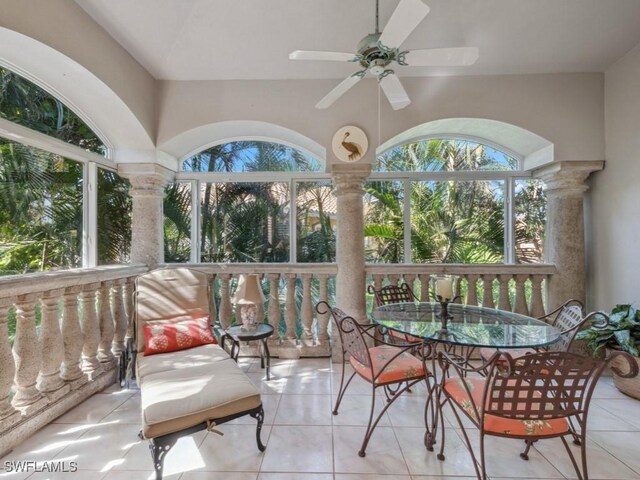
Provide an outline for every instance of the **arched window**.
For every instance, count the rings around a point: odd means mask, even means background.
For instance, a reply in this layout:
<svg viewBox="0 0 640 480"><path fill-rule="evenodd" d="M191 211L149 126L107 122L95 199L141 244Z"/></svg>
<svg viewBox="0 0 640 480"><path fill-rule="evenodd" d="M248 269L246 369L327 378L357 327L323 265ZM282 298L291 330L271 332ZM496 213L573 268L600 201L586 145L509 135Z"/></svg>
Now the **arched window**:
<svg viewBox="0 0 640 480"><path fill-rule="evenodd" d="M0 67L0 117L39 132L77 146L85 150L105 155L106 147L94 132L72 111L59 100L49 93L28 80L7 69Z"/></svg>
<svg viewBox="0 0 640 480"><path fill-rule="evenodd" d="M208 148L184 160L181 171L190 172L256 172L267 171L290 172L296 171L309 172L315 172L320 171L320 163L314 158L291 147L275 143L259 141L238 141L218 145Z"/></svg>
<svg viewBox="0 0 640 480"><path fill-rule="evenodd" d="M321 172L321 161L289 146L268 142L247 140L215 145L184 160L177 182L167 188L164 206L165 218L165 260L170 262L335 262L335 198L327 175ZM197 221L191 220L199 213Z"/></svg>
<svg viewBox="0 0 640 480"><path fill-rule="evenodd" d="M33 271L86 266L127 261L130 241L129 227L130 207L127 182L119 178L113 170L114 166L109 160L99 158L107 153L104 143L79 117L58 99L28 80L0 66L0 116L5 122L5 137L0 137L0 266L0 274L22 273ZM34 148L33 138L37 140L37 145L49 145L37 138L40 133L52 137L50 145L64 142L75 146L66 146L61 150L72 152L68 157L59 154L60 148ZM87 184L93 184L97 197L98 211L83 215L83 208L89 208ZM11 129L20 131L20 135L11 135ZM95 246L91 252L87 245Z"/></svg>
<svg viewBox="0 0 640 480"><path fill-rule="evenodd" d="M373 262L410 263L533 263L543 261L544 228L546 215L546 202L541 182L528 178L528 173L520 170L520 161L497 148L477 141L432 138L396 147L378 156L375 171L366 187L365 208L366 259Z"/></svg>

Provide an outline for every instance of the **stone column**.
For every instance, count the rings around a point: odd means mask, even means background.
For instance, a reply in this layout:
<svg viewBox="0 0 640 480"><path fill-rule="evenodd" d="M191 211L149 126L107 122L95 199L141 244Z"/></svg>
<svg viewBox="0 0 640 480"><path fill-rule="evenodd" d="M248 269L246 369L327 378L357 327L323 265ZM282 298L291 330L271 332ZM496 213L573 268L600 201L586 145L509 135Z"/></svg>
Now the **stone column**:
<svg viewBox="0 0 640 480"><path fill-rule="evenodd" d="M371 164L334 164L332 174L337 202L337 219L336 260L338 267L336 279L336 306L360 322L367 322L365 291L366 287L364 245L364 225L363 204L364 184L371 172ZM339 340L334 329L332 354L335 362L341 355L339 348L335 348Z"/></svg>
<svg viewBox="0 0 640 480"><path fill-rule="evenodd" d="M146 263L151 269L164 261L163 229L163 209L164 189L173 177L173 172L157 164L119 164L119 174L129 179L131 186L130 192L132 199L132 218L131 263Z"/></svg>
<svg viewBox="0 0 640 480"><path fill-rule="evenodd" d="M551 276L547 283L547 312L552 310L571 298L585 302L585 248L583 194L588 188L585 181L591 173L603 169L604 161L563 161L549 164L534 171L534 175L544 181L547 200L547 217L545 255L545 261L557 267L557 273Z"/></svg>

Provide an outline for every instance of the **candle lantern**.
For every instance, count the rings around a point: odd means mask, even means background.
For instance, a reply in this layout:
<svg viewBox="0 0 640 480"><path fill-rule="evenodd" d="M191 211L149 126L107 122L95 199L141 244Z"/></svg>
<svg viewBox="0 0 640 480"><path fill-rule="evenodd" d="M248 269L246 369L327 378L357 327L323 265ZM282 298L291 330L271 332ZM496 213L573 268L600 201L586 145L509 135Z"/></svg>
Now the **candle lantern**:
<svg viewBox="0 0 640 480"><path fill-rule="evenodd" d="M448 320L453 317L448 311L448 304L460 297L458 295L454 296L454 292L457 276L453 275L431 275L433 297L440 305L440 312L436 316L441 319L442 325L442 331L446 333L448 326Z"/></svg>

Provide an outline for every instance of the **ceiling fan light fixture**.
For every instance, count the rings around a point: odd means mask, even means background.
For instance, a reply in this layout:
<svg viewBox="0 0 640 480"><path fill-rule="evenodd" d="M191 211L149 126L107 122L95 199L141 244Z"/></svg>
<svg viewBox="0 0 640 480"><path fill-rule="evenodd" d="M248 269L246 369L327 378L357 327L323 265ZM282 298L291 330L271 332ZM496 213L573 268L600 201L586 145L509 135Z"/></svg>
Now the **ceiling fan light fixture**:
<svg viewBox="0 0 640 480"><path fill-rule="evenodd" d="M386 64L387 66L389 62L382 59L378 59L370 63L369 70L370 73L377 76L382 74L385 70Z"/></svg>

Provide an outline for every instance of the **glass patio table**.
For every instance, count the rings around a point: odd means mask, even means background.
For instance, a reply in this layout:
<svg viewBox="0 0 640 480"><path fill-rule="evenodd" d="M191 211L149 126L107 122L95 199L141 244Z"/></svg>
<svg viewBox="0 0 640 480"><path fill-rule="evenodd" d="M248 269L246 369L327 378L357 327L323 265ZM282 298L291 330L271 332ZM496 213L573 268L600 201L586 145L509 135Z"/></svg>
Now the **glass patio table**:
<svg viewBox="0 0 640 480"><path fill-rule="evenodd" d="M445 350L456 355L466 363L470 360L473 351L478 347L487 347L499 349L509 349L541 347L552 344L560 339L560 330L538 319L503 310L458 304L448 304L449 317L447 329L443 330L442 320L438 317L441 310L440 303L422 303L403 303L383 305L374 310L372 317L374 321L382 326L406 336L407 340L412 341L413 337L420 338L433 344L441 344ZM436 439L436 434L443 404L438 380L434 377L434 386L427 397L424 420L426 429L424 439L425 447L432 452ZM431 354L431 373L436 376L436 355ZM455 351L459 346L462 350L461 355Z"/></svg>
<svg viewBox="0 0 640 480"><path fill-rule="evenodd" d="M373 311L372 317L375 322L389 329L406 335L446 344L470 347L488 347L504 349L542 347L559 341L561 331L541 320L515 313L496 309L458 304L448 304L448 311L450 315L446 331L442 331L442 322L439 317L440 303L420 302L422 303L403 303L383 305Z"/></svg>

